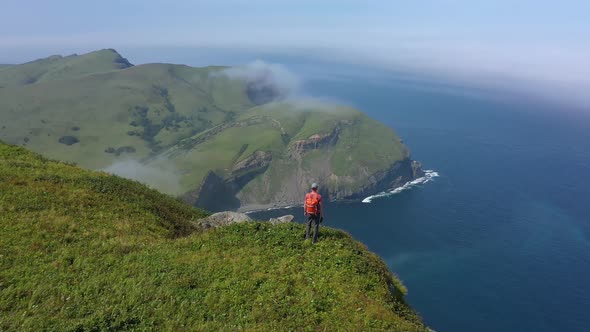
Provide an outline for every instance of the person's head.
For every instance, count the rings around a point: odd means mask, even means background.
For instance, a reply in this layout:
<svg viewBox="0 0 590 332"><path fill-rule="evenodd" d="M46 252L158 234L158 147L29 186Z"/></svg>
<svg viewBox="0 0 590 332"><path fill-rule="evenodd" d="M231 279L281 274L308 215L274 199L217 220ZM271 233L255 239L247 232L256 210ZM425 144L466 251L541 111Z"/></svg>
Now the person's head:
<svg viewBox="0 0 590 332"><path fill-rule="evenodd" d="M313 183L311 186L311 188L313 191L317 191L318 187L318 184L317 183Z"/></svg>

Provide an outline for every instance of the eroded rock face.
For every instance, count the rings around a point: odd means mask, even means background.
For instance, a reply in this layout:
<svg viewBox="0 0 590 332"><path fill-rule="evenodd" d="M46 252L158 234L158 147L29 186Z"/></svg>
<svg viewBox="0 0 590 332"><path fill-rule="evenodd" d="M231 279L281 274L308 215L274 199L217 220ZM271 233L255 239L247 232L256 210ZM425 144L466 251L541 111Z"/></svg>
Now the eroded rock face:
<svg viewBox="0 0 590 332"><path fill-rule="evenodd" d="M236 223L249 222L253 221L247 214L230 211L222 211L224 212L219 212L202 219L199 221L202 227L206 229L220 227L230 225ZM269 219L269 223L273 225L287 223L291 222L295 219L293 215L286 215L277 218L273 218Z"/></svg>
<svg viewBox="0 0 590 332"><path fill-rule="evenodd" d="M236 163L232 169L232 174L238 175L240 173L247 172L257 168L265 167L269 165L272 159L272 153L265 151L255 151L252 155L237 163Z"/></svg>
<svg viewBox="0 0 590 332"><path fill-rule="evenodd" d="M357 134L357 130L350 126L361 125L367 120L352 118L335 121L302 135L295 135L293 140L288 130L295 125L302 125L295 120L302 118L298 113L287 119L276 119L259 110L260 113L245 119L224 123L188 140L183 140L181 149L172 150L166 157L175 157L175 153L185 153L208 140L214 140L218 134L229 128L243 128L263 124L265 129L279 131L285 151L267 151L268 147L262 145L256 150L248 155L242 155L258 143L252 142L242 145L232 164L222 166L210 171L198 188L183 195L183 199L188 203L214 212L230 210L247 211L300 204L311 183L316 182L320 184L320 189L327 200L353 200L366 197L382 191L393 189L421 176L420 164L411 160L409 153L394 135L383 135L383 147L367 147L371 151L380 153L368 153L380 159L375 163L354 159L355 155L349 156L346 160L342 160L343 152L360 153L353 148L360 143L359 139L349 139ZM336 162L353 163L344 167L346 171L336 171ZM401 153L401 160L393 161L387 153ZM291 127L284 127L282 122L290 123ZM392 160L387 165L381 160ZM334 155L341 159L333 159Z"/></svg>
<svg viewBox="0 0 590 332"><path fill-rule="evenodd" d="M340 131L340 127L335 127L330 133L324 134L316 134L309 137L308 139L295 141L292 145L290 149L290 153L291 157L296 159L301 157L305 152L312 150L334 145L338 140Z"/></svg>
<svg viewBox="0 0 590 332"><path fill-rule="evenodd" d="M292 215L287 215L276 218L273 218L269 219L269 222L274 225L279 224L292 222L294 218L294 216Z"/></svg>
<svg viewBox="0 0 590 332"><path fill-rule="evenodd" d="M263 209L270 207L290 206L301 203L305 194L309 189L309 182L320 182L320 191L325 198L331 201L361 199L379 192L391 190L417 178L424 176L420 163L407 158L397 162L387 169L370 174L362 186L354 188L345 185L339 186L329 186L322 179L336 183L345 184L356 180L350 176L337 176L332 173L317 180L308 181L304 179L312 179L312 174L306 173L299 168L293 168L293 172L285 175L280 188L276 189L274 195L269 202L252 201L249 197L240 196L240 189L252 179L264 172L270 164L270 153L260 152L238 163L234 168L229 178L224 179L212 172L208 175L199 189L184 196L185 201L204 207L210 211L241 210ZM329 169L329 165L317 164L316 170Z"/></svg>
<svg viewBox="0 0 590 332"><path fill-rule="evenodd" d="M197 189L188 192L181 196L181 199L189 204L193 204L197 206L204 207L213 212L219 211L234 210L238 209L240 205L240 201L235 197L236 189L231 183L229 183L213 171L210 171Z"/></svg>
<svg viewBox="0 0 590 332"><path fill-rule="evenodd" d="M398 162L397 162L388 169L384 171L378 172L369 178L366 184L362 187L354 191L348 190L338 190L327 192L329 200L346 200L357 199L365 197L375 193L394 189L403 185L408 182L425 175L419 162L407 158Z"/></svg>
<svg viewBox="0 0 590 332"><path fill-rule="evenodd" d="M225 212L220 212L210 215L210 216L200 220L201 225L205 228L218 227L229 225L235 223L248 222L253 220L246 214L229 211L223 211Z"/></svg>

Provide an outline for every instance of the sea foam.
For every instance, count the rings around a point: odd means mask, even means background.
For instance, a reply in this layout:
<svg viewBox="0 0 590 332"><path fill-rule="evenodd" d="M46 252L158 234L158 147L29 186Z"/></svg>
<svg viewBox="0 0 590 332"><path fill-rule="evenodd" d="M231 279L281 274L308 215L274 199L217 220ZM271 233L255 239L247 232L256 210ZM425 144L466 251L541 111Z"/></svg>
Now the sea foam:
<svg viewBox="0 0 590 332"><path fill-rule="evenodd" d="M401 192L412 188L418 185L425 184L433 180L434 178L439 176L439 173L433 170L424 170L424 176L413 180L406 183L402 186L389 191L382 192L365 198L361 201L364 203L371 203L373 199L378 198L385 197L397 194Z"/></svg>

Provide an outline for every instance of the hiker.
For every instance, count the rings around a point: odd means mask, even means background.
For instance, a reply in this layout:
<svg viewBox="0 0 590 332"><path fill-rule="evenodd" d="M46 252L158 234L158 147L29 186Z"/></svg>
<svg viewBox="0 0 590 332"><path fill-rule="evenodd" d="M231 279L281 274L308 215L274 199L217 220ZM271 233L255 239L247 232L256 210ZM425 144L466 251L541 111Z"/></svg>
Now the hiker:
<svg viewBox="0 0 590 332"><path fill-rule="evenodd" d="M306 232L305 237L306 241L310 235L310 230L313 222L315 224L315 228L312 240L312 243L315 243L317 239L319 229L319 225L323 220L323 216L322 199L321 195L317 191L318 187L318 183L313 183L311 187L311 191L305 195L304 210L304 215L308 218Z"/></svg>

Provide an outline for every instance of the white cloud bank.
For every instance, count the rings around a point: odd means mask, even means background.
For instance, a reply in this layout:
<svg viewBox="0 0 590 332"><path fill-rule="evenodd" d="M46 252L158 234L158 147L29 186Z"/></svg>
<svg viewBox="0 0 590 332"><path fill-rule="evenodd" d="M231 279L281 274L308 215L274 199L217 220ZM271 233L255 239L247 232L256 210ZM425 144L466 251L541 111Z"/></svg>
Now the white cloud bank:
<svg viewBox="0 0 590 332"><path fill-rule="evenodd" d="M283 65L275 63L269 63L261 60L257 60L246 65L242 66L231 67L220 72L214 75L224 75L231 79L243 80L253 85L255 89L270 88L278 93L275 99L290 106L292 110L308 110L313 109L327 111L335 111L347 104L345 101L338 100L332 97L322 96L312 96L303 91L303 78ZM274 107L270 103L267 107Z"/></svg>
<svg viewBox="0 0 590 332"><path fill-rule="evenodd" d="M302 82L301 78L282 65L274 63L269 63L259 60L257 60L246 65L242 66L233 67L223 70L220 74L225 75L231 79L237 79L244 80L254 85L255 88L273 87L280 96L284 97L296 95L300 91Z"/></svg>
<svg viewBox="0 0 590 332"><path fill-rule="evenodd" d="M180 195L182 191L179 172L171 162L167 162L163 159L159 159L153 164L147 165L135 160L118 161L103 169L105 172L140 182L167 194L174 195Z"/></svg>
<svg viewBox="0 0 590 332"><path fill-rule="evenodd" d="M111 0L88 9L89 4L71 1L57 5L53 1L34 13L24 10L27 1L9 0L6 12L13 13L0 23L0 62L7 62L6 53L22 54L27 47L43 48L37 55L64 53L64 49L89 50L110 47L225 47L229 51L242 48L288 52L306 50L306 56L324 55L338 61L408 70L423 74L434 74L446 79L493 87L515 89L590 109L590 47L590 24L588 18L590 2L584 0L560 1L507 0L487 1L356 1L348 0L304 1L236 0L167 2L163 0L116 2L119 15L114 15L108 3L116 3ZM168 16L160 14L163 7L176 14ZM27 29L15 29L21 22L28 22ZM140 4L142 12L128 15ZM250 75L247 70L234 75ZM255 71L260 64L250 64Z"/></svg>

